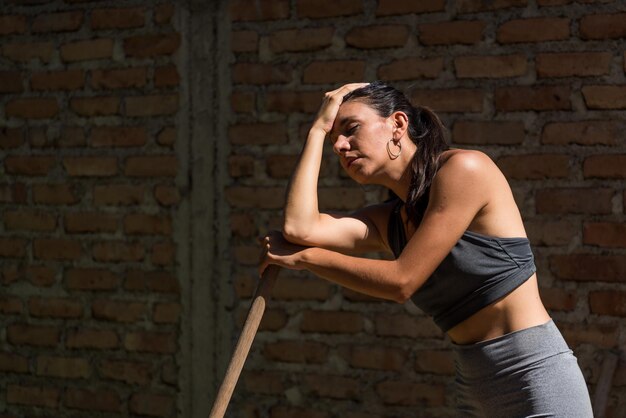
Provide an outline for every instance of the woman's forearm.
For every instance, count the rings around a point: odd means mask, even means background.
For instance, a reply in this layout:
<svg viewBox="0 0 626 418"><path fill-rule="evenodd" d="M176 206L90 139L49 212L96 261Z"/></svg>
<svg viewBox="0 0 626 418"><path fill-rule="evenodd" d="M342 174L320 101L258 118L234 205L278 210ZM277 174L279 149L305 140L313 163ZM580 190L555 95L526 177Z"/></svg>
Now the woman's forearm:
<svg viewBox="0 0 626 418"><path fill-rule="evenodd" d="M380 260L354 257L317 247L311 247L302 251L302 266L318 276L358 292L372 296L404 303L410 295L406 294L408 287L398 269L397 261Z"/></svg>
<svg viewBox="0 0 626 418"><path fill-rule="evenodd" d="M314 227L315 223L319 218L317 191L318 180L324 144L326 133L322 130L314 128L310 131L288 187L284 212L284 220L283 231L287 236L296 237L306 236L308 230Z"/></svg>

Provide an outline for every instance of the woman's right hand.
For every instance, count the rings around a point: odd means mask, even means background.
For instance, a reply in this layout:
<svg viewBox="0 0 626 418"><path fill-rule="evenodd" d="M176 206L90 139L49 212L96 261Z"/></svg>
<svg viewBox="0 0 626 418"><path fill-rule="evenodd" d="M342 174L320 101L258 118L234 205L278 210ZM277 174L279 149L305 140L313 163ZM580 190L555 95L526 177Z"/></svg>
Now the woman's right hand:
<svg viewBox="0 0 626 418"><path fill-rule="evenodd" d="M343 97L352 91L368 85L370 83L349 83L351 84L346 84L335 90L326 93L319 111L313 124L312 129L318 129L322 131L327 135L331 130L340 106L343 101Z"/></svg>

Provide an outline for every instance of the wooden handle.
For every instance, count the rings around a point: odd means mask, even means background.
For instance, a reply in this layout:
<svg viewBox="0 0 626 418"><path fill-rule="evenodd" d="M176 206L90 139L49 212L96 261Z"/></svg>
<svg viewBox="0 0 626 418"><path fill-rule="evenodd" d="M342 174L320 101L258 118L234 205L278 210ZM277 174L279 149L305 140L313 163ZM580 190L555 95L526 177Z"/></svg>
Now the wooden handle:
<svg viewBox="0 0 626 418"><path fill-rule="evenodd" d="M271 265L266 268L262 277L257 286L251 306L240 336L231 359L224 379L218 393L212 409L209 416L211 418L222 418L225 413L231 397L253 341L267 304L270 298L272 289L281 268L275 265Z"/></svg>

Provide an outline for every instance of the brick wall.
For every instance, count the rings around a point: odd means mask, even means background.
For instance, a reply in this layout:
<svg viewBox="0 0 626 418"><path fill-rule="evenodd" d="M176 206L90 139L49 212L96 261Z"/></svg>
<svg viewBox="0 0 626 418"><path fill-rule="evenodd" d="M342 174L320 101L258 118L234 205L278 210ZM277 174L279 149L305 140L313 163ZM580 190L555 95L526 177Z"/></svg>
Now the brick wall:
<svg viewBox="0 0 626 418"><path fill-rule="evenodd" d="M416 102L436 108L447 126L454 146L483 150L495 159L510 180L536 254L543 299L577 355L593 394L607 349L625 356L626 276L624 162L626 14L620 1L516 0L488 1L291 0L169 1L8 0L0 9L0 417L45 416L206 416L255 287L256 236L279 226L285 187L322 94L346 81L384 79L407 91ZM298 272L283 272L228 412L230 417L344 417L353 418L453 416L453 369L449 343L432 322L410 303L403 306L368 298ZM320 180L320 202L323 209L349 210L384 199L386 192L377 187L358 187L345 176L328 148ZM626 411L626 361L621 359L614 377L606 416L621 417Z"/></svg>
<svg viewBox="0 0 626 418"><path fill-rule="evenodd" d="M534 249L543 300L578 358L593 395L607 349L621 354L606 414L614 418L626 414L626 230L624 226L626 161L624 136L626 100L626 12L619 1L517 0L489 1L316 0L230 1L232 24L230 155L227 166L232 181L227 190L232 227L233 269L241 324L254 289L255 237L279 225L285 187L323 93L347 81L383 79L406 91L416 103L433 107L447 124L453 146L482 150L492 157L510 180ZM357 295L306 274L283 272L232 404L233 417L341 417L356 418L453 416L453 365L448 341L426 316L410 304L402 306ZM327 210L349 210L381 200L387 194L378 188L357 186L342 173L330 149L326 149L320 180L320 206Z"/></svg>
<svg viewBox="0 0 626 418"><path fill-rule="evenodd" d="M171 22L175 9L172 2L105 2L35 0L2 2L0 13L0 233L0 416L5 417L42 416L175 416L178 393L179 328L181 307L179 278L175 266L172 218L181 197L175 183L179 163L173 149L177 140L174 118L179 110L179 75L173 59L181 43L181 35Z"/></svg>

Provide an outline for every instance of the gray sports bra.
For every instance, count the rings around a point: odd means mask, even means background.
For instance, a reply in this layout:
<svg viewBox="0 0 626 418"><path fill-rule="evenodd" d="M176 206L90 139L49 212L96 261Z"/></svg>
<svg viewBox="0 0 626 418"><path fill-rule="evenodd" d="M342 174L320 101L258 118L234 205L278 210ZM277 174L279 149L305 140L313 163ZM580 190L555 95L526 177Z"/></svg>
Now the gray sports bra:
<svg viewBox="0 0 626 418"><path fill-rule="evenodd" d="M514 290L530 278L536 269L529 241L525 238L499 238L466 231L430 277L411 297L412 301L427 314L432 316L436 324L445 332L473 314ZM404 227L400 212L403 202L399 199L390 216L388 228L388 242L397 259L407 242Z"/></svg>

